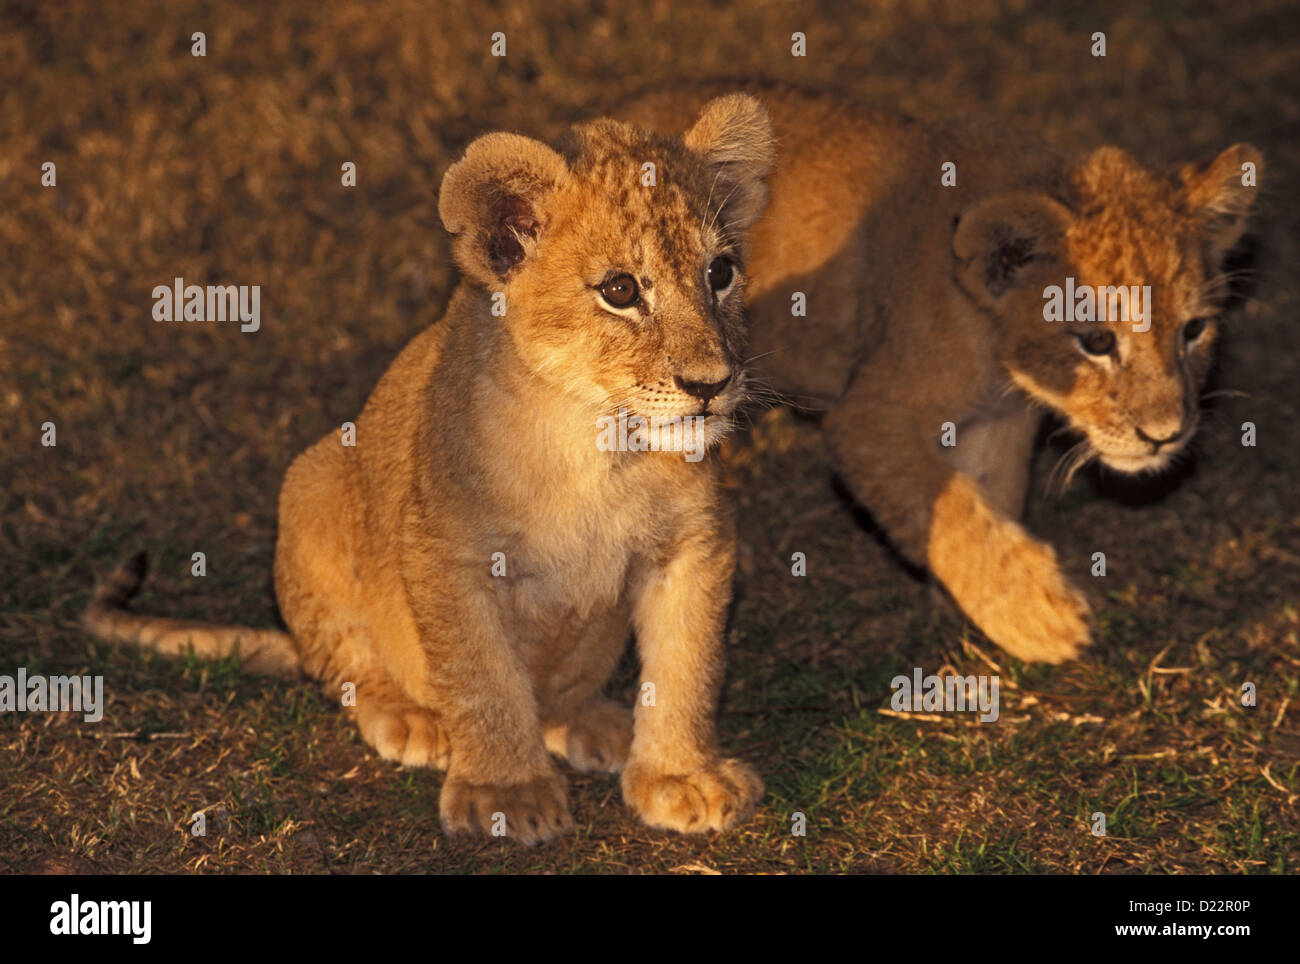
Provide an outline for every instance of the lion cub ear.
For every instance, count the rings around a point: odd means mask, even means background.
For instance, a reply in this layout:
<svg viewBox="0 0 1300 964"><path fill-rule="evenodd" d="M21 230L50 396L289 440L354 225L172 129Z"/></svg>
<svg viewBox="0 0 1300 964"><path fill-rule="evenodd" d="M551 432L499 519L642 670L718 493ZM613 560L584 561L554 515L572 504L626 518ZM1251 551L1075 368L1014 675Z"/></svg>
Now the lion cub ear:
<svg viewBox="0 0 1300 964"><path fill-rule="evenodd" d="M767 195L763 180L771 170L775 154L773 132L767 111L759 100L747 94L735 93L713 99L704 106L698 119L684 137L685 145L705 160L715 173L714 196L723 199L723 218L743 234L757 219L766 205Z"/></svg>
<svg viewBox="0 0 1300 964"><path fill-rule="evenodd" d="M1208 164L1184 164L1177 170L1177 179L1181 185L1184 207L1187 213L1199 221L1203 235L1207 262L1214 271L1219 269L1225 256L1245 232L1250 211L1255 201L1258 179L1263 163L1260 151L1248 144L1241 143L1231 146Z"/></svg>
<svg viewBox="0 0 1300 964"><path fill-rule="evenodd" d="M542 199L553 190L568 170L559 153L535 139L508 133L492 133L471 142L463 158L448 169L442 181L439 200L439 213L446 230L453 235L452 247L454 259L464 274L487 287L498 283L529 255L545 227L540 211Z"/></svg>
<svg viewBox="0 0 1300 964"><path fill-rule="evenodd" d="M961 287L981 306L996 308L1004 296L1018 286L1029 284L1031 275L1041 278L1043 272L1030 269L1061 260L1064 252L1064 236L1072 217L1065 206L1041 193L1031 192L1009 192L980 201L956 219L953 238L956 278Z"/></svg>

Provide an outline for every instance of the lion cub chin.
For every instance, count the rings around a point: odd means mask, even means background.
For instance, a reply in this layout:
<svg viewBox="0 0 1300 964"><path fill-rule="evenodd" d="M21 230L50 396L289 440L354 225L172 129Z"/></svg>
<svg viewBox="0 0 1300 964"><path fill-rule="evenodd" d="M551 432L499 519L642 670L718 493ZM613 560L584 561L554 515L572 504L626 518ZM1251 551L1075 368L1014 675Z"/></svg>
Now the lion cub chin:
<svg viewBox="0 0 1300 964"><path fill-rule="evenodd" d="M124 605L143 573L137 561L102 585L85 618L93 632L163 650L242 655L256 669L304 672L356 698L351 709L362 735L383 757L407 764L446 767L439 812L446 831L479 831L534 845L573 828L564 782L551 753L582 771L622 772L623 796L646 824L686 832L728 829L752 811L763 790L755 771L719 750L714 723L723 669L723 629L734 565L733 523L711 459L700 455L720 437L746 391L742 365L745 232L761 212L774 148L766 111L751 97L733 94L709 102L685 136L665 139L607 119L573 129L556 148L506 132L480 137L445 174L438 208L465 279L442 320L412 341L385 373L355 424L354 445L331 433L293 461L281 490L274 585L290 634L194 625L128 613ZM635 712L601 695L632 632L643 667ZM632 423L631 431L608 431L612 420Z"/></svg>

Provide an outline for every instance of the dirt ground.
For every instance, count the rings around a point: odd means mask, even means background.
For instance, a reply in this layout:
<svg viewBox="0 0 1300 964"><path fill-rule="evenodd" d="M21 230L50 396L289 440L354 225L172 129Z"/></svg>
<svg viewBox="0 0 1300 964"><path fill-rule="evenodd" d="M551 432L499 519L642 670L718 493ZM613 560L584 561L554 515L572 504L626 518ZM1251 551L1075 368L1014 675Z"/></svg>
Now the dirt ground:
<svg viewBox="0 0 1300 964"><path fill-rule="evenodd" d="M66 714L0 713L0 872L1150 872L1295 873L1300 862L1300 550L1296 188L1300 156L1300 13L1292 2L1153 3L901 2L884 3L307 2L30 2L0 5L0 481L0 672L104 674L107 711L93 727ZM901 566L835 484L814 421L777 408L760 416L726 453L741 512L743 563L730 631L722 736L763 772L769 792L758 814L734 833L689 839L644 829L623 806L615 777L570 775L577 833L545 849L443 839L436 818L440 775L381 762L318 689L240 674L230 663L173 662L91 641L76 623L96 578L133 550L149 549L155 568L137 607L164 614L264 626L277 620L270 578L278 484L293 455L352 416L401 345L437 318L455 280L434 202L439 177L475 134L582 117L622 83L717 77L783 80L877 96L925 116L982 112L1012 120L1073 151L1114 142L1153 166L1211 157L1235 140L1256 143L1268 159L1247 287L1232 317L1215 386L1222 389L1185 471L1143 486L1085 471L1058 497L1041 485L1062 447L1042 451L1027 524L1056 547L1099 608L1096 646L1079 664L1029 668L1002 655ZM1002 674L1002 719L994 726L888 717L889 679L913 666L987 672ZM262 330L152 322L152 288L175 277L262 285ZM1110 561L1105 582L1088 577L1088 558L1102 548ZM793 551L810 560L806 579L789 577ZM507 34L507 57L488 55L495 30ZM1088 54L1095 30L1107 33L1106 58ZM356 162L356 188L340 186L342 162ZM1257 706L1241 707L1242 681L1257 684ZM207 576L190 576L192 552L207 554ZM615 690L631 697L634 674L629 660ZM790 56L793 32L807 34L807 57ZM1242 422L1257 425L1258 445L1240 445ZM41 186L43 162L56 163L57 186ZM206 813L207 836L188 832L195 811ZM193 32L206 33L206 57L191 56ZM1108 815L1104 838L1089 832L1096 811ZM44 422L56 423L57 446L41 445ZM794 813L806 816L806 836L791 834Z"/></svg>

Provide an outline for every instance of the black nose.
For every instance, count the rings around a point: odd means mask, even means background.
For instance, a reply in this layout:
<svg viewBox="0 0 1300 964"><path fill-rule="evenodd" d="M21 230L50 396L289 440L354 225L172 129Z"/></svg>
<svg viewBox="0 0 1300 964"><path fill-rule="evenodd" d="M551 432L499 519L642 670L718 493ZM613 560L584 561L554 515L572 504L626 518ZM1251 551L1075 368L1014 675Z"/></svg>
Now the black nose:
<svg viewBox="0 0 1300 964"><path fill-rule="evenodd" d="M731 380L732 375L728 374L724 379L710 383L684 380L681 376L674 376L674 381L678 388L704 402L708 401L722 391Z"/></svg>
<svg viewBox="0 0 1300 964"><path fill-rule="evenodd" d="M1136 432L1142 440L1153 445L1156 452L1161 447L1176 440L1184 433L1181 427L1172 434L1165 438L1159 439L1152 437L1140 428L1135 426Z"/></svg>

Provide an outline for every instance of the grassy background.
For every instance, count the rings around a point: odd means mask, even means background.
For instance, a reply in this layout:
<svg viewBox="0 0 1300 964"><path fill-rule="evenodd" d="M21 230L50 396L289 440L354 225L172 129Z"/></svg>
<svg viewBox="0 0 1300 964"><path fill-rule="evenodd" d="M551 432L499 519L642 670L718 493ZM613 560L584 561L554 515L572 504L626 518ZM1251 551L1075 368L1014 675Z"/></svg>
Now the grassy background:
<svg viewBox="0 0 1300 964"><path fill-rule="evenodd" d="M1300 529L1297 501L1297 169L1300 165L1300 59L1294 3L812 3L368 2L30 2L0 7L0 551L0 673L105 673L108 709L97 727L54 714L0 715L0 871L215 872L534 871L1295 872L1300 861L1300 645L1297 641ZM922 114L983 111L1014 120L1073 150L1114 141L1152 165L1207 158L1237 139L1255 142L1268 158L1252 295L1235 316L1217 385L1246 395L1218 399L1190 471L1144 488L1085 474L1060 498L1033 492L1028 524L1054 544L1100 608L1096 647L1080 664L1030 669L1004 657L903 570L835 486L813 421L771 411L727 453L742 510L742 570L731 628L723 739L759 766L770 789L759 815L730 835L688 839L646 830L623 807L615 778L571 776L577 834L531 853L499 841L447 842L436 826L439 775L382 763L317 689L240 675L229 664L173 663L91 642L75 624L96 575L136 548L149 548L156 568L138 605L147 611L261 625L276 619L270 579L276 491L291 456L356 412L385 366L407 339L437 318L455 280L433 202L437 179L476 133L582 116L621 83L715 76L772 78L878 94ZM1002 720L986 726L885 717L891 676L916 666L987 672L1002 673ZM178 274L191 281L263 285L263 330L153 324L150 291ZM208 837L192 838L184 823L196 809L208 813ZM491 31L507 32L508 57L487 56ZM1091 552L1108 554L1106 579L1087 576ZM1108 57L1088 56L1092 31L1107 31ZM1259 446L1242 448L1237 426L1256 422ZM808 578L789 576L791 552L808 555ZM188 575L193 551L208 554L207 578ZM39 186L43 161L57 163L58 188ZM789 56L793 31L808 34L808 57ZM190 34L207 32L207 58L190 56ZM57 423L57 448L38 444L43 421ZM357 162L357 188L339 185L344 160ZM1106 812L1108 836L1091 836L1088 816ZM1258 684L1258 707L1239 706L1246 680ZM807 814L807 837L791 836L791 812ZM1060 449L1041 455L1040 480Z"/></svg>

